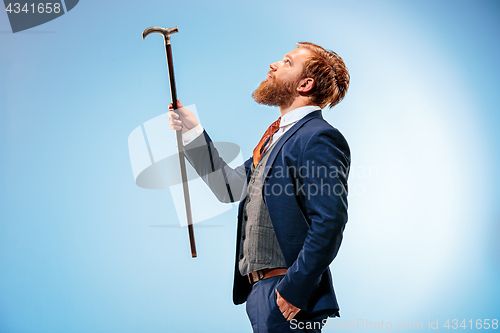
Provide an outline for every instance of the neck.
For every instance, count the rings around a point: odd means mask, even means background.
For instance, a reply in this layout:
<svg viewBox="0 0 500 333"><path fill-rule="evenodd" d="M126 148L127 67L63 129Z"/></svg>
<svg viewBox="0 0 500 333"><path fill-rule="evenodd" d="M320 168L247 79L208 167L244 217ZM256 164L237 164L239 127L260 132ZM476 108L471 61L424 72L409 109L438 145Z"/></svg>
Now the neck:
<svg viewBox="0 0 500 333"><path fill-rule="evenodd" d="M305 106L312 105L308 97L300 96L296 98L295 99L291 105L286 107L282 106L280 106L281 117L282 116L295 109Z"/></svg>

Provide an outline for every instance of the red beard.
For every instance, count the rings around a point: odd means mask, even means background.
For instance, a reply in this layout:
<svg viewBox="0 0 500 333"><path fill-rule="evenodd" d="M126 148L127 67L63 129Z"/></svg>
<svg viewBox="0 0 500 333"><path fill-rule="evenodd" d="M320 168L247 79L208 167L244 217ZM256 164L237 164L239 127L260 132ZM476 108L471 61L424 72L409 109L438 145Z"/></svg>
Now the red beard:
<svg viewBox="0 0 500 333"><path fill-rule="evenodd" d="M286 108L292 104L294 100L299 94L297 91L297 85L301 78L292 79L288 81L282 81L271 77L261 83L259 87L252 93L252 96L255 101L260 104L272 106L278 106Z"/></svg>

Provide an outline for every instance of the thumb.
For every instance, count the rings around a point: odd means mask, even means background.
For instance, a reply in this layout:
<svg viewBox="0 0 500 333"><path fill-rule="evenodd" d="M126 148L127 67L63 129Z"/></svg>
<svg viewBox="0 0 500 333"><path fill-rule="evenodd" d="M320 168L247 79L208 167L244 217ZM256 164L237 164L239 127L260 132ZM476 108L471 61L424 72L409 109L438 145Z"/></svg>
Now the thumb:
<svg viewBox="0 0 500 333"><path fill-rule="evenodd" d="M177 100L177 109L180 115L182 116L186 116L186 110L183 106L180 100Z"/></svg>
<svg viewBox="0 0 500 333"><path fill-rule="evenodd" d="M190 113L188 109L187 109L181 104L180 100L178 100L177 105L179 114L184 117L189 116L189 112Z"/></svg>

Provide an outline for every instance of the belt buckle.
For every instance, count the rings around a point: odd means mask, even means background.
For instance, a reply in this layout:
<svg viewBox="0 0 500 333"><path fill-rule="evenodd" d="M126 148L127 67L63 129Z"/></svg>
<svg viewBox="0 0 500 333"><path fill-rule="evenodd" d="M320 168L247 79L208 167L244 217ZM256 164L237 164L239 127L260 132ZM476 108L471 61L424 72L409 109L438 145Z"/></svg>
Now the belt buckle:
<svg viewBox="0 0 500 333"><path fill-rule="evenodd" d="M250 283L251 285L261 280L264 276L264 274L263 273L261 278L261 271L259 270L260 271L251 272L251 273L247 275Z"/></svg>
<svg viewBox="0 0 500 333"><path fill-rule="evenodd" d="M253 285L254 281L253 280L253 272L247 275L250 285Z"/></svg>

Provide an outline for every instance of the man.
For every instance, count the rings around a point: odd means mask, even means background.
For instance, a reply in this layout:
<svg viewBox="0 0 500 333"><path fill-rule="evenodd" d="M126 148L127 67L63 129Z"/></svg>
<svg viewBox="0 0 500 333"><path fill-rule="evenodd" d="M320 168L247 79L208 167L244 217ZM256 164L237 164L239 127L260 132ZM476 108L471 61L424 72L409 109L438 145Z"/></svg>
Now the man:
<svg viewBox="0 0 500 333"><path fill-rule="evenodd" d="M239 210L233 300L235 304L247 303L246 307L254 332L319 332L329 316L339 316L339 309L334 292L329 266L338 252L347 218L347 181L350 164L350 153L348 145L341 133L326 122L321 115L322 108L335 106L345 96L350 78L343 60L335 53L312 43L298 43L296 49L286 54L282 60L271 64L267 78L252 95L257 103L280 107L281 116L266 132L248 160L240 167L232 169L220 157L210 138L190 111L179 105L179 114L169 110L170 121L172 130L182 129L186 157L221 202L240 201Z"/></svg>

